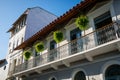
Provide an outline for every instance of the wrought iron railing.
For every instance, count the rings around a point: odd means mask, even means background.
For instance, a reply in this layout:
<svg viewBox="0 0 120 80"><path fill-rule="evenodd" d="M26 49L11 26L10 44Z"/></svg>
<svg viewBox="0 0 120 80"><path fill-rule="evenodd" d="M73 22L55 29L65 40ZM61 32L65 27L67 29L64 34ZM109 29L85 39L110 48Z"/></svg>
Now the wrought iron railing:
<svg viewBox="0 0 120 80"><path fill-rule="evenodd" d="M88 34L84 36L83 36L80 38L72 41L57 48L53 50L49 51L48 52L38 56L34 58L19 65L15 67L15 69L13 73L17 73L31 68L38 66L40 66L47 63L61 59L77 53L90 49L103 44L111 41L114 40L118 39L120 36L120 26L116 23L112 23L108 25L103 27Z"/></svg>

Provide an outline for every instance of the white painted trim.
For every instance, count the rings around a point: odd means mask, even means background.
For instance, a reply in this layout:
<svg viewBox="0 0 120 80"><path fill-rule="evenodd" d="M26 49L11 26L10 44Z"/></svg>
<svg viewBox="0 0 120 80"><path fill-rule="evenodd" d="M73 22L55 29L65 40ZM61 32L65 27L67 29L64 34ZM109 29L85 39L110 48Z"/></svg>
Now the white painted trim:
<svg viewBox="0 0 120 80"><path fill-rule="evenodd" d="M71 76L72 79L70 80L74 80L75 75L80 71L84 72L85 76L86 76L86 80L88 80L88 76L86 71L85 70L81 68L76 68L78 69L73 70L73 72Z"/></svg>
<svg viewBox="0 0 120 80"><path fill-rule="evenodd" d="M116 60L111 60L113 61L109 61L105 63L101 69L101 71L99 72L101 72L100 76L101 80L105 80L105 72L106 70L109 66L117 64L120 65L120 62Z"/></svg>
<svg viewBox="0 0 120 80"><path fill-rule="evenodd" d="M64 70L72 69L72 68L80 67L80 66L86 66L91 64L95 64L95 63L102 62L102 61L111 60L111 59L120 58L120 55L117 55L117 56L107 57L103 59L100 59L92 62L82 63L81 65L76 65L68 68L62 69L59 70L59 72ZM56 71L51 71L51 72L43 73L41 75L51 74L51 73L54 73L57 72L57 70ZM23 72L20 72L12 75L17 75L17 76L21 74L24 73L24 71ZM100 74L100 78L101 78L101 74ZM99 80L103 80L103 78ZM27 71L25 71L26 73ZM89 78L88 79L89 80ZM28 70L29 71L29 70ZM71 80L71 79L70 80Z"/></svg>

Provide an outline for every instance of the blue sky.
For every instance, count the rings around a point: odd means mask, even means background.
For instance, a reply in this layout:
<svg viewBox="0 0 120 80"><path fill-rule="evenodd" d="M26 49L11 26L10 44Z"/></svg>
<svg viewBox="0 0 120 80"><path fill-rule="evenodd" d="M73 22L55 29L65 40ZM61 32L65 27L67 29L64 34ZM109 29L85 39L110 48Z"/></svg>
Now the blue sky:
<svg viewBox="0 0 120 80"><path fill-rule="evenodd" d="M15 20L28 8L34 7L38 6L43 8L49 11L58 16L62 15L64 13L74 6L81 1L79 0L0 0L0 13L1 11L0 16L0 38L1 36L0 43L0 59L6 58L4 57L7 55L8 51L9 34L10 33L6 33L9 28L12 27L12 22L13 24Z"/></svg>

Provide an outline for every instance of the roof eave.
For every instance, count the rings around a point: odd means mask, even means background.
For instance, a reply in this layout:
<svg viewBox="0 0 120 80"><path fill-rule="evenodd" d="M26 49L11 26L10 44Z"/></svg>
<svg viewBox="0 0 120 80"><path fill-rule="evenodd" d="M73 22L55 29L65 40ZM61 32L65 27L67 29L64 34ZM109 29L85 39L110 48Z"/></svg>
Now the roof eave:
<svg viewBox="0 0 120 80"><path fill-rule="evenodd" d="M97 1L95 0L85 0L85 1L79 4L78 4L74 7L61 16L56 19L48 25L41 30L39 31L34 35L30 38L28 39L24 42L15 48L14 50L23 49L27 46L28 46L28 43L32 42L31 39L34 38L33 41L36 39L37 41L37 35L39 34L40 36L41 31L43 31L47 28L48 28L52 25L53 26L59 23L62 23L63 22L74 15L76 15L79 11L80 9L84 8L89 4L92 2ZM36 38L35 39L35 37L36 37Z"/></svg>

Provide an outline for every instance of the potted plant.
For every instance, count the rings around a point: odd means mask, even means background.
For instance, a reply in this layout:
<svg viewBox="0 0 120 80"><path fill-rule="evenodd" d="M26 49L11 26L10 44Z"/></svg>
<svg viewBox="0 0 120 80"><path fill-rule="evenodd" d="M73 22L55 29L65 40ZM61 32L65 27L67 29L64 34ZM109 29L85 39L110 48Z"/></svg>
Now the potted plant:
<svg viewBox="0 0 120 80"><path fill-rule="evenodd" d="M44 50L44 46L43 42L40 42L36 44L35 47L36 52L42 52Z"/></svg>
<svg viewBox="0 0 120 80"><path fill-rule="evenodd" d="M75 22L76 25L80 30L84 31L84 36L85 34L85 30L86 30L90 27L88 25L89 21L87 16L83 15L82 15L78 17Z"/></svg>
<svg viewBox="0 0 120 80"><path fill-rule="evenodd" d="M32 54L32 52L28 50L26 51L24 51L23 54L25 60L29 60Z"/></svg>
<svg viewBox="0 0 120 80"><path fill-rule="evenodd" d="M56 42L57 43L61 42L63 39L63 33L60 31L56 31L53 33L53 37Z"/></svg>

